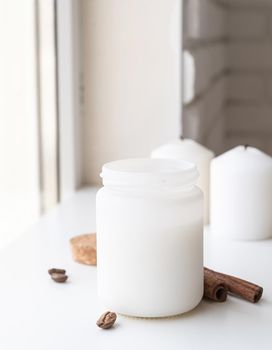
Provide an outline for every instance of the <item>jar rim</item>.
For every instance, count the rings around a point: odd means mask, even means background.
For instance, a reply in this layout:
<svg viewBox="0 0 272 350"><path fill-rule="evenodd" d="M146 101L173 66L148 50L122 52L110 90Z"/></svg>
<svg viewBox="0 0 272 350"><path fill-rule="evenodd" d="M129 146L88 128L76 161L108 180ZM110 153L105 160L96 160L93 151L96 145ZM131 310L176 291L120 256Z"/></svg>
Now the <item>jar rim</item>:
<svg viewBox="0 0 272 350"><path fill-rule="evenodd" d="M120 187L137 186L161 186L170 187L185 186L195 184L199 175L195 164L190 162L181 160L165 159L134 158L133 158L128 159L124 159L110 162L103 165L101 174L99 175L102 177L104 186L116 186Z"/></svg>

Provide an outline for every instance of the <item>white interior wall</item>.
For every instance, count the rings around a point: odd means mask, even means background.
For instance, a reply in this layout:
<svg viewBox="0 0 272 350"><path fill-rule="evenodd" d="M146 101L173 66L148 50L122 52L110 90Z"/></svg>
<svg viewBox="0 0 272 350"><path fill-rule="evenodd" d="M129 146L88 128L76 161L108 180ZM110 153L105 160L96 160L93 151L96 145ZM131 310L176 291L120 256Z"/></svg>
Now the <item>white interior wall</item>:
<svg viewBox="0 0 272 350"><path fill-rule="evenodd" d="M122 7L118 0L81 0L83 9L84 80L85 110L83 124L83 173L84 183L99 183L98 175L104 162L123 157L147 156L152 148L179 135L180 131L181 100L180 83L181 9L179 0L164 1L122 0ZM187 52L184 56L184 109L182 121L183 134L188 137L192 137L218 153L239 144L246 143L256 146L272 154L272 143L271 139L272 119L272 0L184 0L184 48Z"/></svg>
<svg viewBox="0 0 272 350"><path fill-rule="evenodd" d="M84 184L93 183L100 183L99 174L104 163L116 159L128 157L148 157L152 148L179 136L181 125L181 52L182 48L181 27L181 0L92 0L82 0L84 65L84 93L83 148L83 180Z"/></svg>
<svg viewBox="0 0 272 350"><path fill-rule="evenodd" d="M25 230L38 218L40 206L39 195L38 150L37 127L37 91L36 62L35 13L34 2L30 0L23 1L17 0L8 1L0 0L0 106L0 228L0 249Z"/></svg>

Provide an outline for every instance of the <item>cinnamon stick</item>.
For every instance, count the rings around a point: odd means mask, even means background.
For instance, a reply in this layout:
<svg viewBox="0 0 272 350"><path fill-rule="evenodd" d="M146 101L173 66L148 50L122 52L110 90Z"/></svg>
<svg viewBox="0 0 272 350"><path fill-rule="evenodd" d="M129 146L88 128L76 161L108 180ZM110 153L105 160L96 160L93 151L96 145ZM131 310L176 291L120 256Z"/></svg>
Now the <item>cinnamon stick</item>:
<svg viewBox="0 0 272 350"><path fill-rule="evenodd" d="M204 297L218 302L222 302L226 301L227 295L227 288L225 284L220 280L219 280L213 272L205 268L204 269Z"/></svg>
<svg viewBox="0 0 272 350"><path fill-rule="evenodd" d="M257 285L242 279L232 276L214 271L209 269L205 267L204 270L204 276L209 275L207 276L212 276L222 283L226 286L228 292L234 295L251 302L254 303L258 302L262 296L263 290L263 288Z"/></svg>

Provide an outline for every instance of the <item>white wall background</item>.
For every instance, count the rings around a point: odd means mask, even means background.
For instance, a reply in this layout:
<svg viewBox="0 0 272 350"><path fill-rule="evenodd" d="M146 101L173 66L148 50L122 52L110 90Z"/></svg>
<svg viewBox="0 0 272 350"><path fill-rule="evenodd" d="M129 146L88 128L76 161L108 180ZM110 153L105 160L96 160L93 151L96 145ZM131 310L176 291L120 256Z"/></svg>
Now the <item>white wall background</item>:
<svg viewBox="0 0 272 350"><path fill-rule="evenodd" d="M37 97L36 64L35 12L34 2L30 0L21 1L17 0L6 1L0 0L0 121L0 248L6 244L32 224L39 215L38 150L37 129Z"/></svg>
<svg viewBox="0 0 272 350"><path fill-rule="evenodd" d="M83 132L83 183L100 183L99 175L103 163L120 158L149 156L150 151L162 143L179 136L181 120L181 52L182 48L181 25L181 0L92 0L82 0L83 26L84 85L85 85Z"/></svg>
<svg viewBox="0 0 272 350"><path fill-rule="evenodd" d="M148 156L151 149L178 136L181 130L180 121L182 103L180 86L181 78L180 66L182 60L180 56L182 43L181 32L181 0L128 0L81 0L83 18L84 78L85 92L83 127L83 183L99 183L99 174L102 164L111 160L127 157ZM272 119L272 0L184 0L183 39L186 52L184 56L184 110L182 124L184 136L193 138L210 148L218 154L238 144L246 143L260 148L272 154L272 143L271 139Z"/></svg>

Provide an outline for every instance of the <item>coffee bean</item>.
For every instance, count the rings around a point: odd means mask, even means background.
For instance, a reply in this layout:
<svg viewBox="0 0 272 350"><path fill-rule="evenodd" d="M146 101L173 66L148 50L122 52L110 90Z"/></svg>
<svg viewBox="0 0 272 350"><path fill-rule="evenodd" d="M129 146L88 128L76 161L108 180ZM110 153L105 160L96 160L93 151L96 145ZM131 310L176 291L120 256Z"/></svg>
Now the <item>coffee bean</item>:
<svg viewBox="0 0 272 350"><path fill-rule="evenodd" d="M68 278L68 276L64 274L60 273L52 273L51 276L52 280L53 280L58 283L62 283L66 282L66 281Z"/></svg>
<svg viewBox="0 0 272 350"><path fill-rule="evenodd" d="M48 270L48 272L51 276L53 273L64 274L66 273L66 270L57 268L52 268Z"/></svg>
<svg viewBox="0 0 272 350"><path fill-rule="evenodd" d="M112 327L115 322L117 317L116 313L108 311L106 312L100 316L96 323L98 327L102 328L103 329L108 329Z"/></svg>

